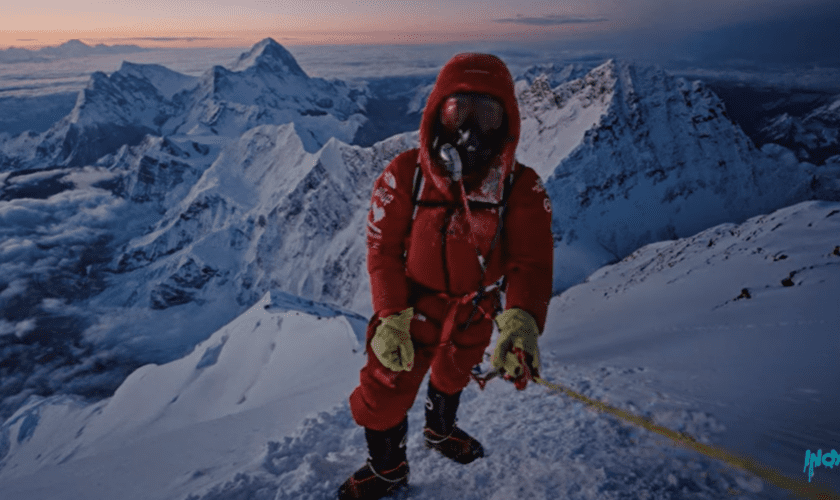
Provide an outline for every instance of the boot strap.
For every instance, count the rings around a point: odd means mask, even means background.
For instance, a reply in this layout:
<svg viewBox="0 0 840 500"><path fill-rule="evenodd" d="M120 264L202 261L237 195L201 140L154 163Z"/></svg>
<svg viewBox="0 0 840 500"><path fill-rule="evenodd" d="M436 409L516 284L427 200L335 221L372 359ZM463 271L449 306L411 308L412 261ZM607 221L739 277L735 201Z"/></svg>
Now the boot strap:
<svg viewBox="0 0 840 500"><path fill-rule="evenodd" d="M431 439L428 435L424 435L425 440L430 443L435 444L439 444L451 438L455 431L456 427L453 427L453 431L449 434L442 438L438 440ZM434 431L427 427L423 430L427 430L437 436L439 435Z"/></svg>
<svg viewBox="0 0 840 500"><path fill-rule="evenodd" d="M368 459L367 464L370 469L375 476L380 479L386 482L391 483L396 483L401 481L406 477L404 476L394 479L390 479L386 477L381 474L374 468L370 459Z"/></svg>

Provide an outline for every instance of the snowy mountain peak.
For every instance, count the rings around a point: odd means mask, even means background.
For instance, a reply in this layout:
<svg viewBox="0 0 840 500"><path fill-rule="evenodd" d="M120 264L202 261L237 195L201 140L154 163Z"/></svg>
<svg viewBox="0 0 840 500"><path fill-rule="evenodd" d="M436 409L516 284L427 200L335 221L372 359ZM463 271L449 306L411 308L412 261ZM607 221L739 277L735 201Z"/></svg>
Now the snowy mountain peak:
<svg viewBox="0 0 840 500"><path fill-rule="evenodd" d="M547 79L550 86L554 88L561 84L571 80L582 78L593 68L593 64L588 64L576 63L564 65L560 65L556 63L540 64L529 67L522 75L522 78L530 84L537 78L544 75Z"/></svg>
<svg viewBox="0 0 840 500"><path fill-rule="evenodd" d="M142 64L123 61L122 65L116 73L124 76L147 81L153 85L161 95L167 99L171 100L175 94L197 84L199 79L196 77L185 75L172 70L164 66L156 64Z"/></svg>
<svg viewBox="0 0 840 500"><path fill-rule="evenodd" d="M553 89L550 86L551 76L544 73L535 77L530 85L525 82L519 82L517 89L522 119L522 129L520 143L517 152L520 161L534 168L544 180L550 178L560 161L582 142L588 130L595 128L608 110L615 86L614 63L608 61L580 78L565 82Z"/></svg>
<svg viewBox="0 0 840 500"><path fill-rule="evenodd" d="M237 71L246 71L252 68L255 70L266 70L284 75L291 75L296 77L307 78L307 75L297 63L293 56L280 44L270 37L264 39L255 45L247 52L242 54L232 66L230 70Z"/></svg>
<svg viewBox="0 0 840 500"><path fill-rule="evenodd" d="M743 131L728 118L724 104L707 86L672 76L659 67L609 60L579 78L550 88L548 75L536 76L530 85L520 81L517 88L522 111L522 136L517 153L519 160L535 169L542 177L553 202L555 240L564 242L555 248L555 290L580 281L598 266L619 259L645 243L686 235L722 222L738 220L787 205L807 190L807 177L792 164L779 169L779 161L757 150Z"/></svg>
<svg viewBox="0 0 840 500"><path fill-rule="evenodd" d="M81 41L77 39L72 39L58 46L61 48L90 48L90 46Z"/></svg>
<svg viewBox="0 0 840 500"><path fill-rule="evenodd" d="M792 109L772 117L766 118L764 126L759 129L759 137L765 141L783 146L793 151L800 160L819 165L832 162L831 158L836 156L840 150L840 99L835 98L803 115L793 113Z"/></svg>
<svg viewBox="0 0 840 500"><path fill-rule="evenodd" d="M259 125L294 123L308 152L315 152L333 136L348 143L367 119L363 116L366 96L356 89L351 89L343 82L308 77L289 52L269 37L240 57L231 69L216 65L204 75L198 85L180 100L185 113L176 117L163 127L164 134L178 135L239 137L246 131Z"/></svg>

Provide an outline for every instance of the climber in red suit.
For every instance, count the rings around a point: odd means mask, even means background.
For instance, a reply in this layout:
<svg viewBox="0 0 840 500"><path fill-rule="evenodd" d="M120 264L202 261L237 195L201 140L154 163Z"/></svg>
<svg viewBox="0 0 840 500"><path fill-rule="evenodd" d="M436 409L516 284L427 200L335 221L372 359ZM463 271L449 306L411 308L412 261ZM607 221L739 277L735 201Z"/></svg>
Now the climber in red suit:
<svg viewBox="0 0 840 500"><path fill-rule="evenodd" d="M536 172L514 160L520 131L520 117L512 77L501 59L487 54L458 54L442 68L422 115L419 137L420 147L398 155L375 181L367 224L368 261L374 314L367 331L367 363L360 373L360 383L349 398L354 421L364 427L370 455L368 462L339 488L339 499L379 499L408 483L408 466L405 453L406 417L426 373L430 371L424 433L426 446L461 464L483 457L482 445L454 424L460 393L469 381L472 367L481 362L496 322L500 331L492 362L495 367L521 383L526 368L533 374L540 368L537 338L543 329L552 287L551 203Z"/></svg>

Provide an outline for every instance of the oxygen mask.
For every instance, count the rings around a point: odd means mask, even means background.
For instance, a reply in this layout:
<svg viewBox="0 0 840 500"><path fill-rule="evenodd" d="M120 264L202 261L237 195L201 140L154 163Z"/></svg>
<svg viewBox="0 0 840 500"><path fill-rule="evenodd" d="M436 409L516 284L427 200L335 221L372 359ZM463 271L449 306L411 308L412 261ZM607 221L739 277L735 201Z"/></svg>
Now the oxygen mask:
<svg viewBox="0 0 840 500"><path fill-rule="evenodd" d="M455 94L445 99L440 109L438 134L433 145L450 174L456 181L462 177L474 177L485 172L493 157L499 153L505 136L504 120L505 115L503 106L495 97L482 94Z"/></svg>

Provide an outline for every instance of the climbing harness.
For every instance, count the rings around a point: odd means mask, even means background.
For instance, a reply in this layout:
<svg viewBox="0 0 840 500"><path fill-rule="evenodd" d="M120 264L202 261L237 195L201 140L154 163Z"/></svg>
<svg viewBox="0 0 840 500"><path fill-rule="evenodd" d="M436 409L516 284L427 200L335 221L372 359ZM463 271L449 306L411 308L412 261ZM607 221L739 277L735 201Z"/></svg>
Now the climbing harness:
<svg viewBox="0 0 840 500"><path fill-rule="evenodd" d="M452 166L447 166L447 170L451 170L452 177L456 184L459 198L456 202L458 208L464 210L468 228L468 238L475 251L481 274L477 291L461 296L453 297L442 291L437 295L455 305L461 306L472 302L473 308L466 322L456 326L460 331L466 331L476 319L482 317L493 320L493 314L497 314L500 310L488 311L481 307L482 301L491 293L504 288L504 283L503 279L489 285L483 285L487 270L488 262L501 239L507 202L512 190L513 185L520 171L515 163L504 182L500 202L492 204L483 202L477 202L477 206L485 206L489 205L497 210L498 220L495 233L486 257L482 255L473 230L473 219L472 212L463 182L461 162L458 154L453 147L446 145L444 160ZM412 198L414 206L412 221L416 218L419 207L450 206L448 202L426 202L420 199L425 182L418 159L413 178L412 189ZM457 311L457 307L452 307L443 325L454 324L454 316Z"/></svg>
<svg viewBox="0 0 840 500"><path fill-rule="evenodd" d="M702 443L686 433L676 431L655 423L649 418L639 416L588 397L560 384L552 383L531 372L525 360L525 353L519 349L513 350L526 370L516 379L495 370L482 374L475 367L471 375L482 391L490 380L499 376L513 382L516 388L522 390L529 379L553 392L564 394L604 413L608 413L670 439L678 444L714 459L747 471L777 487L785 489L801 497L816 500L840 500L838 493L802 480L789 477L750 458L738 455L712 445Z"/></svg>

